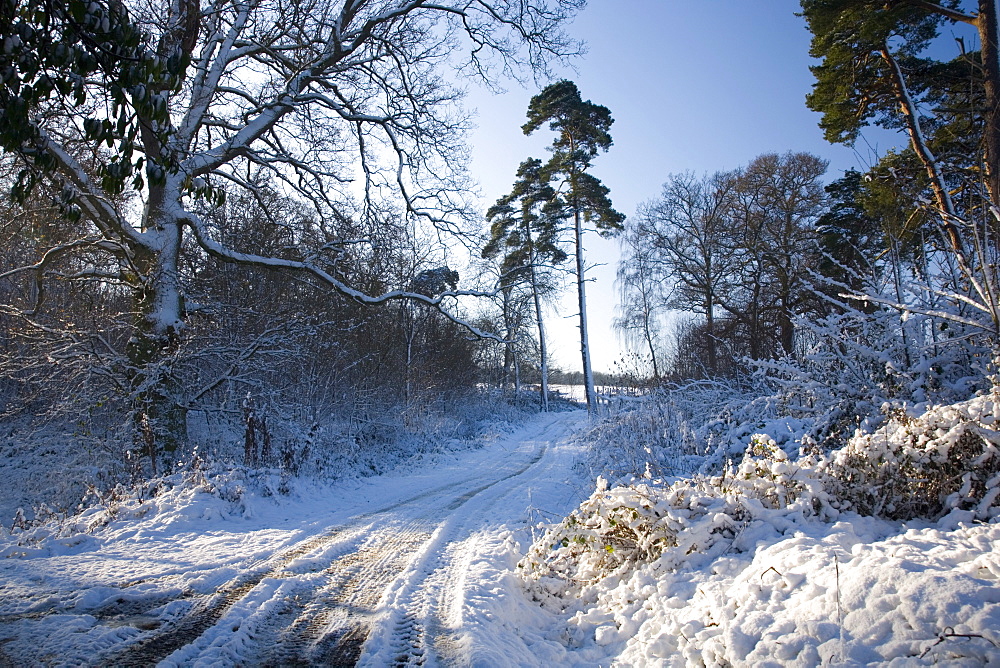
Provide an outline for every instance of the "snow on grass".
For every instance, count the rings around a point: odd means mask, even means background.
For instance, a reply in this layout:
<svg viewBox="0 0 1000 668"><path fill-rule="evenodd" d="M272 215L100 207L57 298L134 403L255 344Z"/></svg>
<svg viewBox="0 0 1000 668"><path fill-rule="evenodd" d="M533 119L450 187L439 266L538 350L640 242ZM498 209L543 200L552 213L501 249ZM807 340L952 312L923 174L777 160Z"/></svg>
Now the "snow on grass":
<svg viewBox="0 0 1000 668"><path fill-rule="evenodd" d="M897 414L873 434L857 434L845 447L826 456L807 448L794 460L766 434L754 435L741 462L714 476L702 475L613 486L599 478L596 491L562 522L551 526L517 565L527 593L549 611L562 616L572 663L666 666L962 665L1000 665L1000 508L997 503L1000 435L994 429L1000 407L996 391L965 402L929 408L917 415Z"/></svg>
<svg viewBox="0 0 1000 668"><path fill-rule="evenodd" d="M995 573L1000 552L1000 525L962 525L948 531L932 526L910 528L856 515L836 523L803 522L784 534L758 529L750 551L731 550L714 556L695 555L676 568L668 558L645 565L620 578L613 578L580 593L581 606L573 600L567 610L567 630L576 655L594 663L617 661L624 665L658 665L811 666L837 664L926 665L962 658L966 665L996 665L1000 657L1000 591Z"/></svg>
<svg viewBox="0 0 1000 668"><path fill-rule="evenodd" d="M840 450L821 454L804 441L758 434L748 440L744 457L721 471L609 486L604 481L581 503L570 472L582 447L563 433L586 422L581 416L541 417L466 453L426 452L389 474L333 483L266 472L193 470L168 476L130 493L108 497L74 517L28 526L0 539L0 642L3 654L36 664L83 664L140 639L144 632L191 612L191 594L212 594L238 578L260 572L258 587L225 613L216 628L170 656L172 664L253 662L249 648L256 630L325 564L364 536L346 533L339 542L318 543L285 562L281 579L262 575L270 557L330 528L422 494L423 490L467 477L473 490L480 474L506 466L517 471L541 442L560 442L556 457L506 497L502 483L482 488L462 512L442 522L408 569L388 587L361 663L369 666L394 659L399 640L394 629L416 620L435 641L426 665L557 666L629 665L633 666L1000 665L1000 433L1000 395L995 391L962 403L889 414L880 430L855 436ZM697 468L698 452L662 453L636 442L630 451L671 456L672 466ZM629 430L590 429L605 438L625 436ZM652 422L637 433L655 434ZM532 530L541 516L550 524Z"/></svg>

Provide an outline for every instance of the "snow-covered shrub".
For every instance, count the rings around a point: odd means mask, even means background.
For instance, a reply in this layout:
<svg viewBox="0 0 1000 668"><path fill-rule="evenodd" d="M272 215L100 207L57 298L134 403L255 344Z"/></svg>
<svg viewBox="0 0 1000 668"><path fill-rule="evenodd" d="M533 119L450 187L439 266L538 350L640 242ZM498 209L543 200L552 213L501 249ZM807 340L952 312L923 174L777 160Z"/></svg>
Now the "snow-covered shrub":
<svg viewBox="0 0 1000 668"><path fill-rule="evenodd" d="M581 441L589 445L586 464L595 477L602 476L613 481L635 478L659 478L686 473L696 469L700 463L701 444L692 431L685 416L677 409L673 394L667 391L658 391L652 395L620 402L613 413L578 436Z"/></svg>
<svg viewBox="0 0 1000 668"><path fill-rule="evenodd" d="M647 485L608 487L601 477L595 492L561 523L547 531L518 566L529 580L537 582L540 590L559 596L571 583L591 584L614 572L657 558L667 546L676 545L676 535L680 527L676 519L671 517L670 501L659 498L656 488Z"/></svg>
<svg viewBox="0 0 1000 668"><path fill-rule="evenodd" d="M611 577L625 577L638 566L658 560L662 567L673 568L697 557L714 558L730 549L741 551L754 547L739 541L747 528L765 520L770 526L790 526L796 517L836 515L823 485L823 473L812 467L794 465L771 438L755 434L739 466L727 466L721 476L700 475L666 484L625 485L609 488L600 478L595 492L561 523L551 526L517 565L527 588L537 600L561 607L568 595L579 597L584 588Z"/></svg>
<svg viewBox="0 0 1000 668"><path fill-rule="evenodd" d="M937 518L954 509L972 510L979 519L995 518L1000 510L996 506L1000 491L1000 433L996 429L1000 416L1000 388L994 388L992 392L963 402L932 407L915 416L900 410L892 410L887 424L870 434L857 434L842 448L832 453L826 468L831 478L831 491L843 505L863 514L880 516L891 519Z"/></svg>
<svg viewBox="0 0 1000 668"><path fill-rule="evenodd" d="M918 284L894 285L878 275L854 274L855 287L817 277L816 295L834 307L823 317L801 317L796 320L796 355L777 359L763 359L750 362L758 376L765 378L773 394L785 397L790 409L810 420L809 436L826 449L838 448L858 429L869 433L882 424L886 416L880 407L887 403L897 405L903 402L945 404L962 401L989 387L987 362L993 358L978 329L967 320L959 322L948 318L948 307L937 302L936 290ZM915 311L904 311L891 304L902 301L913 305Z"/></svg>
<svg viewBox="0 0 1000 668"><path fill-rule="evenodd" d="M668 483L644 483L611 487L600 477L596 491L562 522L549 528L518 565L528 589L539 600L563 606L568 595L578 597L589 587L609 577L624 577L643 564L657 561L660 568L670 569L696 558L717 557L723 551L753 549L751 541L740 537L757 523L783 532L805 517L835 518L844 510L895 520L921 518L934 520L954 510L967 511L969 519L993 520L1000 515L1000 434L995 427L1000 421L1000 387L991 393L949 405L931 407L914 415L892 410L886 424L869 434L860 431L841 448L827 454L807 442L795 460L768 434L751 435L739 465L726 464L719 476L696 475Z"/></svg>
<svg viewBox="0 0 1000 668"><path fill-rule="evenodd" d="M787 452L796 453L804 442L811 442L817 421L816 411L801 405L801 397L790 396L762 375L750 379L702 380L659 389L649 395L622 402L600 422L578 438L588 446L587 465L594 478L601 475L613 481L627 482L631 478L653 479L692 473L713 474L721 472L728 461L742 456L754 434L764 433Z"/></svg>

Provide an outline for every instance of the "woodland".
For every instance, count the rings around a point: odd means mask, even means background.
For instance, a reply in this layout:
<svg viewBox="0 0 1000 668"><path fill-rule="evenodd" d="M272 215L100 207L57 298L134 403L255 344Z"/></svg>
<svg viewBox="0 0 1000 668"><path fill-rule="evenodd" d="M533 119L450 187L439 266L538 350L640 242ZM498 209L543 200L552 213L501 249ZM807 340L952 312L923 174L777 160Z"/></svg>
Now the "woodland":
<svg viewBox="0 0 1000 668"><path fill-rule="evenodd" d="M636 212L621 212L593 168L614 145L614 112L560 74L585 51L570 29L585 0L0 0L0 473L0 664L343 665L999 665L1000 653L1000 28L997 0L801 0L815 82L806 99L829 143L855 145L871 125L904 138L868 169L831 173L824 158L779 146L735 168L667 174ZM463 89L514 81L536 92L510 129L545 139L544 154L520 156L508 193L482 207L469 165ZM588 332L586 240L601 235L619 240L617 329L632 349L612 378L594 373ZM547 306L569 285L575 294L581 370L553 366ZM583 387L579 403L555 391L567 382Z"/></svg>
<svg viewBox="0 0 1000 668"><path fill-rule="evenodd" d="M1000 175L1000 74L996 3L847 0L800 3L812 40L816 84L807 99L829 141L851 144L868 124L897 130L909 146L886 153L870 171L830 175L822 158L802 152L767 153L732 171L668 174L662 189L629 218L614 209L612 194L589 169L611 145L613 113L550 72L582 51L565 29L583 1L395 0L127 3L84 0L3 0L0 10L0 140L5 188L0 203L0 409L9 433L28 443L69 437L73 448L99 453L111 479L143 480L190 459L208 441L227 441L236 464L316 471L332 450L377 468L396 438L475 421L458 417L498 401L527 411L551 408L543 305L558 289L557 271L576 277L586 406L594 414L611 410L597 394L588 351L583 234L618 236L622 250L618 328L633 344L635 358L617 379L683 430L653 429L656 444L675 438L704 453L775 418L795 421L795 441L834 449L858 430L871 431L908 406L964 401L993 387L1000 308L997 266ZM508 194L485 212L473 206L463 138L469 122L457 104L461 81L532 76L539 85L520 130L551 137L547 160L525 155ZM974 26L978 40L947 59L934 57L942 25ZM621 455L641 468L645 441L633 439L635 452Z"/></svg>

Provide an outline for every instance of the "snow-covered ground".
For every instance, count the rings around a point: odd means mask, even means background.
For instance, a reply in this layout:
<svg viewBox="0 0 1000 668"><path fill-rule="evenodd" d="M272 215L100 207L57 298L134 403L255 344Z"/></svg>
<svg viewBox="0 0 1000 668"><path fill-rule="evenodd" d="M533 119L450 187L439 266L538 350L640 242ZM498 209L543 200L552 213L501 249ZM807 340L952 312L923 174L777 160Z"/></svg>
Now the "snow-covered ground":
<svg viewBox="0 0 1000 668"><path fill-rule="evenodd" d="M603 579L598 571L546 591L523 565L532 558L548 559L563 547L537 525L556 527L576 508L610 508L608 500L623 499L620 508L640 507L633 488L594 489L579 475L582 449L573 434L588 423L584 411L535 416L518 429L463 453L430 455L389 475L329 485L302 479L241 478L236 474L174 474L156 489L93 507L70 521L38 526L0 540L0 665L329 665L628 666L1000 665L1000 524L956 510L938 523L881 521L846 512L826 522L791 507L779 510L752 507L739 526L732 525L732 509L694 487L674 487L664 523L690 527L661 555Z"/></svg>
<svg viewBox="0 0 1000 668"><path fill-rule="evenodd" d="M536 522L562 517L588 493L571 471L580 450L565 438L587 419L581 411L542 415L480 449L453 455L438 455L408 470L331 487L293 480L288 494L259 495L261 485L226 477L173 476L170 487L141 502L135 497L122 502L113 515L97 506L58 531L46 525L2 540L0 551L0 664L29 665L203 665L353 662L376 666L417 658L425 662L493 664L505 657L517 664L534 660L532 653L517 653L513 639L533 628L526 616L544 614L520 595L512 569Z"/></svg>
<svg viewBox="0 0 1000 668"><path fill-rule="evenodd" d="M832 523L794 520L794 516L747 522L735 539L712 541L695 527L660 558L601 580L599 572L564 589L532 582L534 595L548 609L560 612L566 620L565 637L574 665L609 666L888 666L999 666L1000 657L1000 525L966 522L957 514L936 524L915 523L911 526L852 515ZM704 529L722 513L707 513Z"/></svg>
<svg viewBox="0 0 1000 668"><path fill-rule="evenodd" d="M582 385L571 385L555 384L549 386L551 392L555 392L571 401L580 402L585 402L586 398L585 387Z"/></svg>

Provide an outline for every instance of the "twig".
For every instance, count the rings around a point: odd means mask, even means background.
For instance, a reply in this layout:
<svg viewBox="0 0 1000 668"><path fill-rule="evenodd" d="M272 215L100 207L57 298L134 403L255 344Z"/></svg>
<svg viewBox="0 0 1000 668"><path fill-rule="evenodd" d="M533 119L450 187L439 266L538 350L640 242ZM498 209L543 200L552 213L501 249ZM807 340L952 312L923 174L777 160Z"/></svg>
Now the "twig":
<svg viewBox="0 0 1000 668"><path fill-rule="evenodd" d="M943 629L936 642L926 648L918 658L924 658L932 649L946 640L954 638L962 638L966 639L979 638L985 640L995 647L1000 648L994 641L980 634L960 634L955 632L953 627L948 626Z"/></svg>

